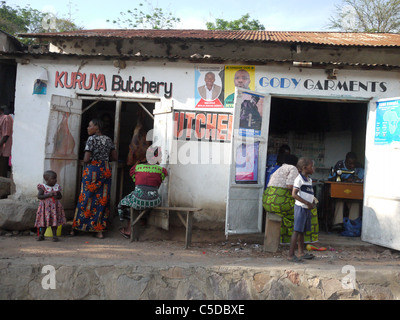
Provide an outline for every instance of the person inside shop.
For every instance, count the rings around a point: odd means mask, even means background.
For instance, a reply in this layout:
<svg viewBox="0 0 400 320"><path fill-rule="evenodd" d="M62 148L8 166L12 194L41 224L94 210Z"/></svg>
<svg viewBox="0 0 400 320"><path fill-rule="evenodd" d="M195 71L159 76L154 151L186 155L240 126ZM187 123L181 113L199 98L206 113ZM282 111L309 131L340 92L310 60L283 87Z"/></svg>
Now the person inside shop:
<svg viewBox="0 0 400 320"><path fill-rule="evenodd" d="M140 161L145 158L147 150L151 144L151 141L148 141L147 138L148 129L146 126L145 117L145 113L142 109L138 109L136 113L136 124L134 128L133 132L129 146L129 149L127 158L126 163L128 166L132 166L136 164Z"/></svg>
<svg viewBox="0 0 400 320"><path fill-rule="evenodd" d="M112 141L114 138L114 125L113 116L109 113L103 113L100 118L100 119L103 123L103 134L111 138Z"/></svg>
<svg viewBox="0 0 400 320"><path fill-rule="evenodd" d="M364 178L364 170L360 164L357 159L357 155L353 152L348 152L344 160L338 161L333 168L328 180L337 181L337 177L338 170L345 171L340 176L340 182L349 182L362 183ZM358 218L360 213L359 208L360 204L353 201L341 200L335 200L335 209L334 216L332 224L334 229L342 226L344 216L348 217L350 220L354 220ZM355 173L347 173L346 171L350 171Z"/></svg>
<svg viewBox="0 0 400 320"><path fill-rule="evenodd" d="M278 150L278 154L274 154L268 155L267 160L266 178L265 181L265 189L268 185L271 175L284 163L283 160L285 156L291 154L291 148L286 144L282 144Z"/></svg>
<svg viewBox="0 0 400 320"><path fill-rule="evenodd" d="M343 172L340 176L340 180L344 182L362 182L364 178L364 170L360 164L357 159L357 155L353 152L348 152L344 160L339 160L333 168L328 180L336 181L338 177L338 170L345 171L353 172L354 173Z"/></svg>

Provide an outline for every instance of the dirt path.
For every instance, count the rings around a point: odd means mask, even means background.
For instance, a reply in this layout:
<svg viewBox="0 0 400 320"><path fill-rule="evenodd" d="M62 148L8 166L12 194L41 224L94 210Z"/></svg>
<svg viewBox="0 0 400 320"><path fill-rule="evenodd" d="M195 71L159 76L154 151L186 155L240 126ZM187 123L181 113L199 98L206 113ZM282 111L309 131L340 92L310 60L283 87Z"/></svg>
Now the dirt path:
<svg viewBox="0 0 400 320"><path fill-rule="evenodd" d="M52 242L50 237L44 241L38 242L34 233L26 234L19 234L3 231L0 236L0 259L23 259L29 257L59 259L92 259L100 261L131 260L142 263L168 263L230 264L241 262L258 264L275 263L287 263L288 245L281 245L276 253L263 252L263 234L232 236L226 239L223 230L193 230L192 243L189 249L184 249L185 228L172 228L168 231L148 226L141 226L140 241L131 243L120 235L118 231L119 225L115 224L110 228L104 239L97 239L90 234L80 233L74 237L67 236L68 228L65 228L59 242ZM311 265L326 264L350 264L378 266L400 266L400 252L362 242L359 238L346 238L334 234L320 233L320 241L316 244L321 247L327 247L326 251L312 251L317 258L306 263Z"/></svg>

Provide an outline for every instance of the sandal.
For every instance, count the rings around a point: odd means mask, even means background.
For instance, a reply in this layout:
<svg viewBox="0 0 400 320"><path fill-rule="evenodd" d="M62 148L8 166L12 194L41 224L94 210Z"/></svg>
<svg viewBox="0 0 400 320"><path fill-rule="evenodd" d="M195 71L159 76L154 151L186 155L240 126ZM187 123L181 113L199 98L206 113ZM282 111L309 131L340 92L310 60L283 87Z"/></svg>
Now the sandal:
<svg viewBox="0 0 400 320"><path fill-rule="evenodd" d="M299 258L303 259L313 259L315 256L313 254L305 253L304 255Z"/></svg>
<svg viewBox="0 0 400 320"><path fill-rule="evenodd" d="M104 236L102 232L97 232L97 234L96 232L94 236L99 239L104 239Z"/></svg>
<svg viewBox="0 0 400 320"><path fill-rule="evenodd" d="M297 263L301 263L303 262L301 258L298 258L295 254L293 257L289 258L288 257L288 261Z"/></svg>
<svg viewBox="0 0 400 320"><path fill-rule="evenodd" d="M119 232L125 239L129 239L130 237L131 236L123 232L123 228L121 228L120 227Z"/></svg>

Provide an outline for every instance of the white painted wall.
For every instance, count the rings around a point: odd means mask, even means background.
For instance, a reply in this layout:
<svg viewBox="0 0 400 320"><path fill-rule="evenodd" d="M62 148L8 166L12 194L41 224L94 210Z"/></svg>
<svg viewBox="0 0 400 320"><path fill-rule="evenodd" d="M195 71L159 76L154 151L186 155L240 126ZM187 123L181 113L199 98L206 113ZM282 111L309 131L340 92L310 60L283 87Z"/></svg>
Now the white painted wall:
<svg viewBox="0 0 400 320"><path fill-rule="evenodd" d="M25 199L30 202L36 199L37 193L36 185L42 181L42 176L44 169L44 147L50 107L51 94L77 98L77 93L96 95L136 98L143 100L150 99L160 99L155 108L162 109L172 106L177 109L194 109L194 69L192 65L186 65L155 63L139 64L130 62L125 70L116 69L111 62L90 62L81 64L81 61L73 61L69 63L53 61L33 61L26 65L18 64L16 92L14 137L13 156L13 171L16 188L16 194L12 196L17 199ZM171 163L170 183L173 187L171 201L182 203L189 201L191 205L201 205L209 203L204 208L214 208L219 205L219 218L224 219L226 184L228 164L210 163L202 164L193 171L193 166L180 166L177 162ZM118 75L125 79L131 77L136 80L141 80L143 76L148 81L162 81L173 84L173 99L166 99L162 94L140 94L111 91L111 83L112 75ZM70 78L72 72L104 74L106 79L107 87L107 92L91 90L69 89L59 87L55 89L56 71L60 73L66 71ZM49 81L46 95L32 95L33 84L38 75L42 72L43 68L47 70ZM166 132L157 129L155 134L159 136L160 140L166 142L165 134L171 141L172 125L172 116ZM219 184L214 184L204 189L203 181L204 177L214 178ZM172 148L168 143L166 147L168 151ZM170 158L174 157L173 149ZM197 143L190 143L197 147ZM71 82L69 77L67 83ZM65 76L61 79L65 81Z"/></svg>
<svg viewBox="0 0 400 320"><path fill-rule="evenodd" d="M50 95L33 95L33 85L36 78L42 70L40 66L26 65L19 64L17 70L16 86L15 109L13 132L12 161L13 178L16 185L16 192L13 196L18 199L26 199L30 200L37 195L37 184L44 182L42 177L44 170L44 151L48 117L49 113Z"/></svg>
<svg viewBox="0 0 400 320"><path fill-rule="evenodd" d="M17 190L13 198L31 200L36 199L37 193L36 185L41 182L44 169L44 147L51 96L53 94L77 98L77 93L120 97L160 99L155 108L161 109L167 107L184 110L194 110L195 70L196 65L188 63L152 62L127 62L127 67L122 70L115 68L112 61L50 60L32 60L26 65L18 64L15 107L14 142L12 154L13 164L13 175ZM359 90L354 91L334 90L320 90L314 86L320 80L322 84L328 78L324 70L276 66L257 66L255 74L255 87L257 91L275 95L321 97L339 99L357 99L384 98L394 96L400 92L399 75L395 72L371 71L339 70L337 81L329 82L330 86L340 81L360 81L366 83L373 81L378 83L375 92ZM215 153L204 157L210 161L206 163L184 165L179 163L170 166L170 190L172 203L177 204L204 207L204 212L196 218L221 221L225 220L225 206L229 168L229 162L215 163ZM173 84L173 97L169 100L161 94L150 94L115 92L111 91L111 75L118 75L126 80L131 76L135 81L144 77L149 81L161 81ZM104 74L107 82L107 91L55 88L56 71L72 72ZM49 81L46 95L32 95L33 84L38 75L42 72L42 68L47 69ZM169 140L166 147L170 152L169 156L171 160L179 153L170 138L162 140ZM209 147L217 147L222 155L229 155L229 143L223 144L226 149L220 148L222 143L211 143ZM189 142L184 147L198 146L199 142ZM170 122L167 135L171 137L172 125ZM370 170L368 174L374 175L374 171ZM309 86L305 86L307 78ZM378 84L383 82L383 88ZM223 109L213 111L228 111Z"/></svg>

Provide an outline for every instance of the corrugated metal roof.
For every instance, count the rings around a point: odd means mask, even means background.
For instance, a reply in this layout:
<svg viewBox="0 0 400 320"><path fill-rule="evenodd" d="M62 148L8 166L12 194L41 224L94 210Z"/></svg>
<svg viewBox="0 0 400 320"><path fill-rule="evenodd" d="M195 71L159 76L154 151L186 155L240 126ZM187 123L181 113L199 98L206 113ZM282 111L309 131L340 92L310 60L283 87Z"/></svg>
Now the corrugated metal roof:
<svg viewBox="0 0 400 320"><path fill-rule="evenodd" d="M211 30L165 30L143 29L96 29L92 30L81 30L68 32L50 33L21 34L20 36L38 38L122 38L179 39L214 40L248 41L269 42L294 43L305 43L322 45L345 46L363 46L386 47L396 47L400 46L400 34L386 33L355 33L333 32L300 32L278 31L233 31Z"/></svg>

